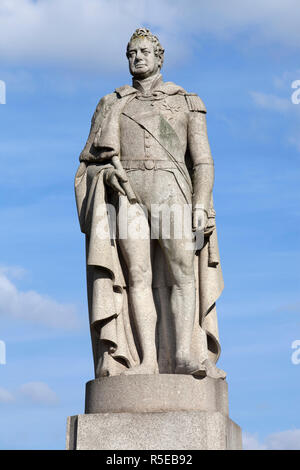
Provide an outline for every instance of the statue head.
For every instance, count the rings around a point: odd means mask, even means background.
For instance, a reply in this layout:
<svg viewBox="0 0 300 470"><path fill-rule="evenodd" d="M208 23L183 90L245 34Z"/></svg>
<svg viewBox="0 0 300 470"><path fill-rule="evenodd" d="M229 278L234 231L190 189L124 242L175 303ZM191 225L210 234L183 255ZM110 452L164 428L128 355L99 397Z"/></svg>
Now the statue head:
<svg viewBox="0 0 300 470"><path fill-rule="evenodd" d="M163 64L164 55L164 51L157 37L150 32L147 28L138 28L132 35L128 44L126 53L129 63L130 72L135 78L144 79L156 74L161 68Z"/></svg>

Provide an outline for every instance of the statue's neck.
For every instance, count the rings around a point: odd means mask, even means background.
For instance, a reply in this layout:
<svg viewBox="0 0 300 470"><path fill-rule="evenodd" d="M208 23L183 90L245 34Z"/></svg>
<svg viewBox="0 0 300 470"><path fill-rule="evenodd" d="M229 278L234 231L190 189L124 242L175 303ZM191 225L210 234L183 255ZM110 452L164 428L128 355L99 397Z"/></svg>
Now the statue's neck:
<svg viewBox="0 0 300 470"><path fill-rule="evenodd" d="M143 94L151 94L152 90L158 85L158 83L162 82L162 76L159 71L156 74L144 79L140 79L140 80L133 78L133 87L140 91Z"/></svg>

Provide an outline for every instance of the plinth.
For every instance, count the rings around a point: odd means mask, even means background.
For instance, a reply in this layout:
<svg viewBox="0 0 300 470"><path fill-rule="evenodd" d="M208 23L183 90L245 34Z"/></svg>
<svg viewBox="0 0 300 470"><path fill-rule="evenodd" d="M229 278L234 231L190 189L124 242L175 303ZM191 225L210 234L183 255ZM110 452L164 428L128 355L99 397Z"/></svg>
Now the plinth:
<svg viewBox="0 0 300 470"><path fill-rule="evenodd" d="M212 379L207 377L199 379L186 375L160 374L158 375L140 375L107 377L91 381L86 384L86 393L85 414L69 417L67 427L67 449L72 450L209 450L242 449L241 428L229 418L228 407L228 390L226 381L221 379Z"/></svg>

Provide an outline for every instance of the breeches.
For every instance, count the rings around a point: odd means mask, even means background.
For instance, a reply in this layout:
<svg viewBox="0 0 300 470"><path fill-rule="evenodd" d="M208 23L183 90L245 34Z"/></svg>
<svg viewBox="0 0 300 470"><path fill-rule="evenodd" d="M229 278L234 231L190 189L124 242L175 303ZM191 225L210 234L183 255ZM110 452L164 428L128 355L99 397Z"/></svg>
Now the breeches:
<svg viewBox="0 0 300 470"><path fill-rule="evenodd" d="M120 196L117 207L118 215L118 229L117 240L128 269L129 285L134 286L148 287L152 285L152 269L157 243L160 247L169 271L172 285L182 286L188 284L194 284L195 280L194 273L194 260L195 252L191 218L191 192L184 178L178 170L139 170L127 170L129 181L138 199L139 203L131 205L126 196Z"/></svg>

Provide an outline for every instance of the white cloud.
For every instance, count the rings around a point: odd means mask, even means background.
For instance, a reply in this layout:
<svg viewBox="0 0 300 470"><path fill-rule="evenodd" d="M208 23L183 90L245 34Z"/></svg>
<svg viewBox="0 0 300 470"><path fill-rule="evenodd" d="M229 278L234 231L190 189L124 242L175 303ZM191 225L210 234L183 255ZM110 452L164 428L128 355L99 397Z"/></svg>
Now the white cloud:
<svg viewBox="0 0 300 470"><path fill-rule="evenodd" d="M300 6L298 0L286 0L284 3L280 0L248 0L241 2L238 0L211 0L213 1L198 4L198 9L200 20L200 30L209 32L230 39L234 38L240 33L244 33L251 42L256 44L263 43L276 43L285 46L292 46L296 47L300 42L300 31L298 25L298 16ZM193 10L191 7L190 11L191 17L193 14ZM196 3L187 1L185 4ZM196 23L199 18L195 18Z"/></svg>
<svg viewBox="0 0 300 470"><path fill-rule="evenodd" d="M28 273L27 270L20 266L4 266L0 265L0 274L4 274L5 275L9 278L16 279L24 279L24 277L26 277Z"/></svg>
<svg viewBox="0 0 300 470"><path fill-rule="evenodd" d="M42 382L30 382L22 385L19 389L19 395L35 404L53 405L58 403L59 399L57 395L46 383Z"/></svg>
<svg viewBox="0 0 300 470"><path fill-rule="evenodd" d="M45 0L2 0L0 7L0 59L14 64L18 66L31 63L59 64L101 69L103 73L125 64L125 58L120 52L124 50L129 37L135 28L144 25L150 26L159 36L167 51L168 61L174 63L188 52L189 47L195 39L201 43L201 35L211 34L223 40L235 40L235 44L245 41L249 44L277 44L296 49L300 44L300 30L298 22L300 7L298 0L263 0L246 0L242 2L235 0L212 0L208 2L192 0L129 0Z"/></svg>
<svg viewBox="0 0 300 470"><path fill-rule="evenodd" d="M247 432L243 434L243 446L244 450L300 450L300 429L294 429L271 434L265 438L264 442L260 442L257 435L248 433Z"/></svg>
<svg viewBox="0 0 300 470"><path fill-rule="evenodd" d="M14 401L14 397L10 392L5 389L1 387L0 388L0 403L9 403Z"/></svg>
<svg viewBox="0 0 300 470"><path fill-rule="evenodd" d="M246 450L265 450L267 449L266 445L260 443L257 435L256 434L254 435L246 432L244 433L243 434L243 449Z"/></svg>
<svg viewBox="0 0 300 470"><path fill-rule="evenodd" d="M300 429L295 429L293 430L289 430L272 434L266 438L266 442L269 450L300 450Z"/></svg>
<svg viewBox="0 0 300 470"><path fill-rule="evenodd" d="M47 405L55 405L59 402L59 398L55 392L44 382L29 382L20 386L16 392L12 393L4 388L0 387L0 403L9 403L17 401L21 401L30 402L34 404Z"/></svg>
<svg viewBox="0 0 300 470"><path fill-rule="evenodd" d="M61 304L47 296L38 293L33 291L21 292L6 275L0 269L0 315L8 315L14 318L25 320L39 324L56 328L72 329L79 326L79 319L77 315L75 306L66 304Z"/></svg>
<svg viewBox="0 0 300 470"><path fill-rule="evenodd" d="M289 71L285 71L281 76L273 78L273 85L275 93L268 93L256 91L249 92L255 106L260 107L260 108L278 113L285 114L286 117L290 117L291 119L287 134L283 134L286 142L290 146L296 147L300 152L299 135L300 107L300 88L297 83L300 83L300 70L294 70L293 72ZM285 97L277 96L279 91L284 94ZM282 128L282 133L285 133L284 128Z"/></svg>
<svg viewBox="0 0 300 470"><path fill-rule="evenodd" d="M260 107L266 109L282 112L288 111L292 109L293 105L289 99L279 97L273 94L269 94L260 92L252 92L250 93L255 104Z"/></svg>

